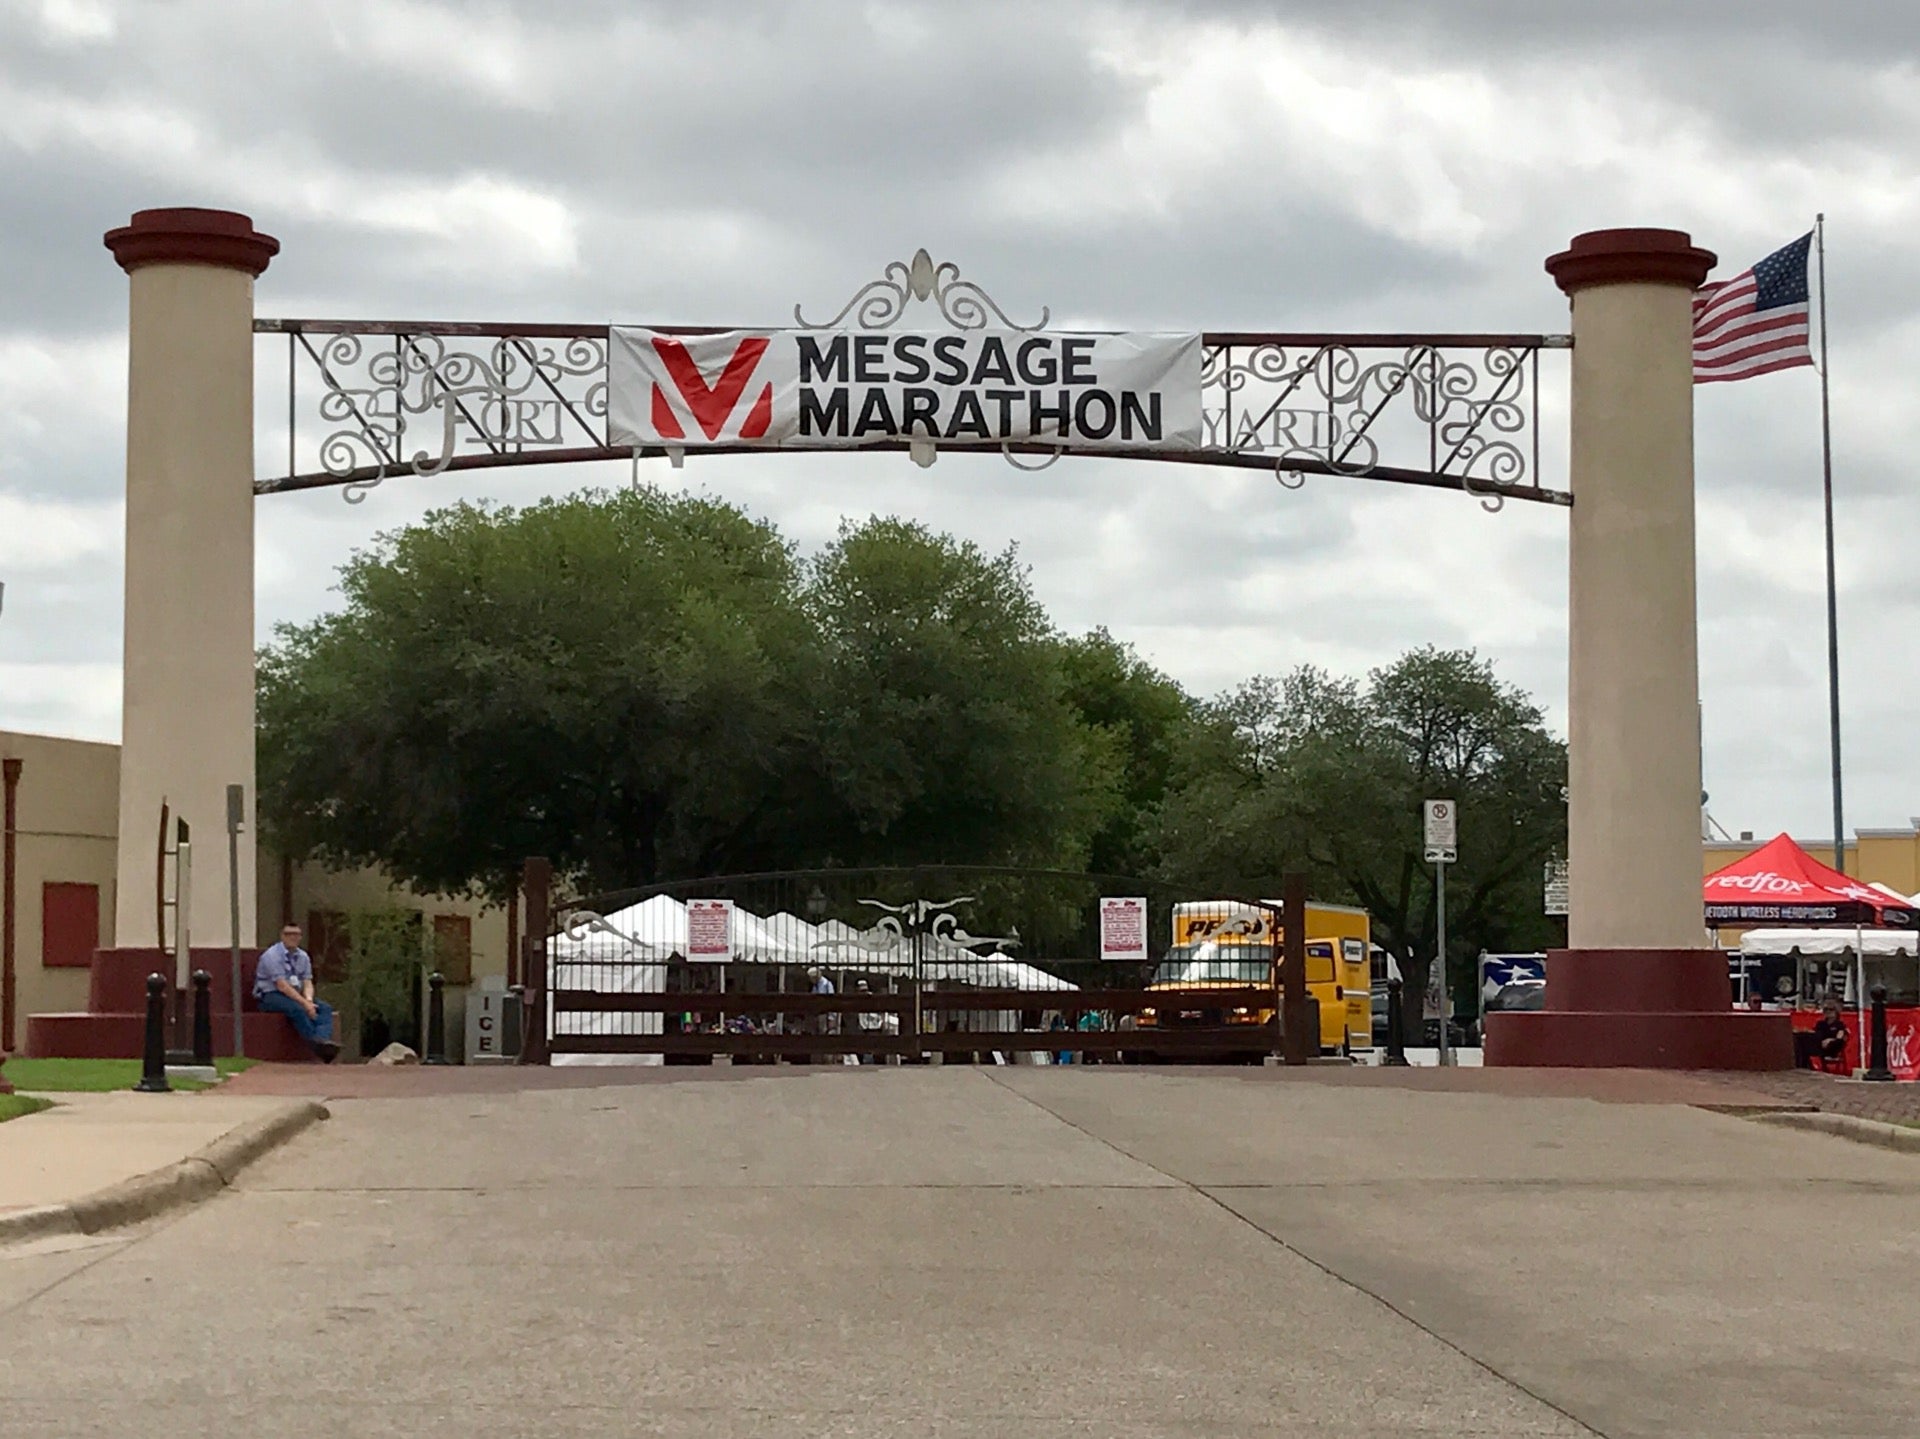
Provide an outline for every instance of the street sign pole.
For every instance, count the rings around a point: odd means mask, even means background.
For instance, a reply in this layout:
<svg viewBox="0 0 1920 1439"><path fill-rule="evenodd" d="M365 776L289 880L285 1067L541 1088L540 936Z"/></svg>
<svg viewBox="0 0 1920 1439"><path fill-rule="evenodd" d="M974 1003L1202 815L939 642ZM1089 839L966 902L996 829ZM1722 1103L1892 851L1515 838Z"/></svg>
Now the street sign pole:
<svg viewBox="0 0 1920 1439"><path fill-rule="evenodd" d="M1447 866L1457 859L1458 820L1456 803L1449 799L1427 800L1423 806L1425 859L1434 865L1436 893L1436 940L1440 1003L1438 1046L1438 1061L1441 1066L1448 1066L1455 1062L1447 1033L1451 1015L1450 988L1447 971L1445 876Z"/></svg>
<svg viewBox="0 0 1920 1439"><path fill-rule="evenodd" d="M237 1057L244 1056L243 990L240 918L239 836L244 827L244 788L237 783L226 786L226 818L228 838L230 918L230 969L233 1033L233 1054Z"/></svg>
<svg viewBox="0 0 1920 1439"><path fill-rule="evenodd" d="M1446 859L1436 860L1437 941L1441 1008L1438 1045L1438 1064L1443 1067L1450 1066L1453 1062L1448 1033L1451 1008L1447 963L1445 887Z"/></svg>

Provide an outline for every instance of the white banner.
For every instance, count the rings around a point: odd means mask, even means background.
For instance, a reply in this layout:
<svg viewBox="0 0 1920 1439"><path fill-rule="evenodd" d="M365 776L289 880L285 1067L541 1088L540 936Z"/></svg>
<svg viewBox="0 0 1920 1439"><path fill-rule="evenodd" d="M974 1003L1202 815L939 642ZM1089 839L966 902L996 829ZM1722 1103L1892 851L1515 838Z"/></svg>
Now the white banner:
<svg viewBox="0 0 1920 1439"><path fill-rule="evenodd" d="M732 957L732 923L734 901L721 899L714 900L692 899L686 902L688 940L686 958L692 960L728 962Z"/></svg>
<svg viewBox="0 0 1920 1439"><path fill-rule="evenodd" d="M1038 443L1088 449L1196 449L1202 444L1200 337L1196 334L1087 334L982 330L944 332L765 331L681 337L639 328L613 327L608 346L609 443L616 446L848 447L916 438L951 444Z"/></svg>
<svg viewBox="0 0 1920 1439"><path fill-rule="evenodd" d="M1145 898L1119 898L1103 897L1100 901L1100 936L1101 956L1102 960L1143 960L1149 957L1148 948L1146 902Z"/></svg>

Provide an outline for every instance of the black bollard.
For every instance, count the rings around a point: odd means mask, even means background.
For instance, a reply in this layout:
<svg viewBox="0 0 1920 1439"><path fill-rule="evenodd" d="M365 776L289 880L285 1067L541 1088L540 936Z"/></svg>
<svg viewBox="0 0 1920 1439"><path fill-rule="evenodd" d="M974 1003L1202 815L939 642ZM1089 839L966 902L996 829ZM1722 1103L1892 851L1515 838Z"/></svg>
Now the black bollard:
<svg viewBox="0 0 1920 1439"><path fill-rule="evenodd" d="M1867 1081L1892 1081L1895 1077L1888 1066L1888 1051L1886 1017L1887 990L1884 984L1876 983L1870 988L1871 1004L1870 1033L1871 1037L1869 1066L1861 1078Z"/></svg>
<svg viewBox="0 0 1920 1439"><path fill-rule="evenodd" d="M161 974L150 974L146 982L147 1004L143 1050L143 1074L135 1088L138 1092L167 1093L171 1088L166 1076L166 999L167 981Z"/></svg>
<svg viewBox="0 0 1920 1439"><path fill-rule="evenodd" d="M196 969L191 976L194 994L193 1003L193 1061L196 1066L211 1067L214 1062L211 1016L210 973Z"/></svg>
<svg viewBox="0 0 1920 1439"><path fill-rule="evenodd" d="M1387 1052L1382 1064L1388 1067L1405 1067L1409 1065L1404 1050L1403 980L1390 977L1387 983L1387 1013L1388 1027Z"/></svg>
<svg viewBox="0 0 1920 1439"><path fill-rule="evenodd" d="M443 976L437 971L430 974L428 979L429 991L425 1065L443 1065L447 1063L445 1055Z"/></svg>

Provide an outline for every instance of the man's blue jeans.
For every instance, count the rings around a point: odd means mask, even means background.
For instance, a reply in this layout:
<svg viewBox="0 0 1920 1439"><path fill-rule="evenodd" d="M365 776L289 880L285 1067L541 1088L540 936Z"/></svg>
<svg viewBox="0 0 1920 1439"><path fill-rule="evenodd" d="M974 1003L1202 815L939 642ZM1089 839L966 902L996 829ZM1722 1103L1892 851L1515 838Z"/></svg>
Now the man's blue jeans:
<svg viewBox="0 0 1920 1439"><path fill-rule="evenodd" d="M262 1011L282 1014L287 1017L302 1040L310 1044L332 1040L333 1010L326 1001L315 1001L316 1018L309 1020L304 1007L290 997L277 990L257 997L258 1006Z"/></svg>

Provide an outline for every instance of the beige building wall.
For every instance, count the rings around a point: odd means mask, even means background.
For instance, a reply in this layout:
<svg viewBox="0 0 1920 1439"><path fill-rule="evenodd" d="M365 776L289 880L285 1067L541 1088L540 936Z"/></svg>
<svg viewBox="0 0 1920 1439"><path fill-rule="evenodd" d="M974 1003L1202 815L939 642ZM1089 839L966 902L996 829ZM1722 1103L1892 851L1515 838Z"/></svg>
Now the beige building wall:
<svg viewBox="0 0 1920 1439"><path fill-rule="evenodd" d="M25 1015L86 1009L89 970L85 967L46 967L42 920L47 885L90 885L96 888L99 944L112 944L115 905L116 825L119 759L118 746L0 730L0 757L19 759L14 908L17 1014L14 1020L14 1043L23 1043Z"/></svg>
<svg viewBox="0 0 1920 1439"><path fill-rule="evenodd" d="M85 965L48 968L44 963L43 894L46 884L92 885L97 891L98 945L115 945L119 746L0 730L0 757L20 759L14 907L18 1009L14 1041L22 1043L27 1014L86 1010L89 972ZM466 994L472 985L506 976L509 942L505 909L468 898L417 895L376 870L333 871L316 864L283 865L277 854L255 849L250 841L242 846L243 868L255 870L258 922L249 939L259 948L275 941L285 909L304 927L317 915L405 909L420 914L425 959L437 921L466 921L471 967L464 983L449 983L444 990L449 1057L462 1056ZM224 915L227 902L227 863L223 832L217 842L196 846L194 891L217 895ZM146 882L134 902L153 912L153 852L157 834L149 838ZM219 946L225 939L225 922L219 935L195 934L200 944Z"/></svg>
<svg viewBox="0 0 1920 1439"><path fill-rule="evenodd" d="M466 997L471 988L488 980L501 981L506 975L509 944L506 910L472 898L422 895L397 884L378 869L332 870L318 864L298 862L289 866L268 850L259 853L258 942L263 947L277 940L280 925L288 918L302 925L309 948L324 941L326 926L356 912L409 911L420 915L423 962L433 954L433 939L442 924L458 932L464 919L470 966L465 977L449 972L444 994L448 1056L455 1060L463 1059ZM357 1039L357 1023L343 1023L339 1034L351 1053ZM344 998L338 985L321 985L323 995L338 1002Z"/></svg>

